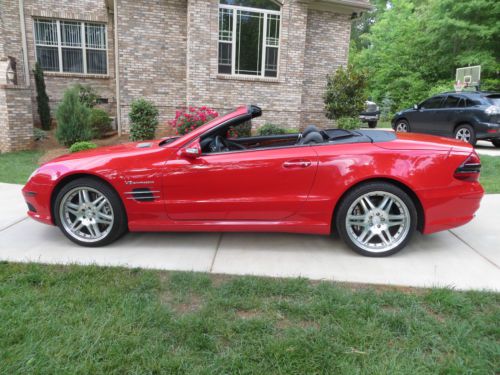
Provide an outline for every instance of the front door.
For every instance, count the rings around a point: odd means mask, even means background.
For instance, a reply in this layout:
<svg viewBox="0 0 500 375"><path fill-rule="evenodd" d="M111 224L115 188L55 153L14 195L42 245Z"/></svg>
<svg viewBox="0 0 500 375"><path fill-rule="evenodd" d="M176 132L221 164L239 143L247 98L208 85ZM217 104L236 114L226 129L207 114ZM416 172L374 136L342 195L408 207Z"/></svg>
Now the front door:
<svg viewBox="0 0 500 375"><path fill-rule="evenodd" d="M435 133L436 129L437 122L439 121L441 106L444 96L437 96L429 99L425 101L419 106L419 110L414 115L414 120L410 124L411 131L431 134Z"/></svg>
<svg viewBox="0 0 500 375"><path fill-rule="evenodd" d="M230 221L245 220L269 221L286 219L298 212L302 204L306 201L315 177L318 162L316 153L311 146L294 146L270 149L235 151L201 155L197 159L180 158L166 162L164 176L164 189L167 214L172 220L226 220Z"/></svg>

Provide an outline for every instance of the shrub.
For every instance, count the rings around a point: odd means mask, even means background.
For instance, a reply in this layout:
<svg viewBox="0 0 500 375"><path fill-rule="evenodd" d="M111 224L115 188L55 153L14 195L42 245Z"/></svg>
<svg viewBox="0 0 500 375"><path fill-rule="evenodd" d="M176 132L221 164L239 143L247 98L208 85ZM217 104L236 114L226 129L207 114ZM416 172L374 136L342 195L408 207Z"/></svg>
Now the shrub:
<svg viewBox="0 0 500 375"><path fill-rule="evenodd" d="M57 140L62 144L66 146L70 146L76 142L90 140L92 137L92 132L90 126L90 122L91 110L79 101L78 87L73 87L65 91L62 101L58 107L56 113L57 125L56 136Z"/></svg>
<svg viewBox="0 0 500 375"><path fill-rule="evenodd" d="M85 141L81 141L83 142L77 142L70 146L69 151L72 153L87 150L93 149L97 148L97 145L91 142Z"/></svg>
<svg viewBox="0 0 500 375"><path fill-rule="evenodd" d="M44 74L42 69L38 62L35 65L35 69L33 70L37 94L36 98L37 102L37 108L41 123L42 130L49 130L51 123L51 117L49 103L49 98L46 92L46 87L44 79Z"/></svg>
<svg viewBox="0 0 500 375"><path fill-rule="evenodd" d="M261 136L275 135L279 135L286 134L287 133L286 129L270 123L266 123L258 129L258 134Z"/></svg>
<svg viewBox="0 0 500 375"><path fill-rule="evenodd" d="M356 117L342 117L337 119L337 127L340 129L351 130L355 129L359 129L361 124L360 125L360 120Z"/></svg>
<svg viewBox="0 0 500 375"><path fill-rule="evenodd" d="M205 106L199 108L195 107L191 107L186 111L177 111L176 114L175 119L170 122L171 126L176 129L177 134L182 135L186 134L195 129L217 117L218 117L218 113L215 110Z"/></svg>
<svg viewBox="0 0 500 375"><path fill-rule="evenodd" d="M76 84L75 86L78 90L80 102L87 106L89 108L93 108L97 103L98 98L99 100L99 96L97 93L90 85Z"/></svg>
<svg viewBox="0 0 500 375"><path fill-rule="evenodd" d="M37 141L43 140L48 138L47 132L43 130L36 127L34 127L33 130L34 140Z"/></svg>
<svg viewBox="0 0 500 375"><path fill-rule="evenodd" d="M365 105L366 97L364 92L366 84L366 77L364 73L357 72L350 65L346 69L339 67L333 74L328 77L326 92L324 98L327 119L337 119L343 117L357 117L363 110Z"/></svg>
<svg viewBox="0 0 500 375"><path fill-rule="evenodd" d="M153 103L142 98L133 101L131 104L131 109L129 113L129 118L131 122L130 135L130 139L134 141L147 140L154 139L156 129L158 125L158 110Z"/></svg>
<svg viewBox="0 0 500 375"><path fill-rule="evenodd" d="M90 126L92 131L93 137L97 138L101 138L108 132L112 130L111 125L112 120L109 116L106 111L98 108L92 108L91 111L90 122Z"/></svg>

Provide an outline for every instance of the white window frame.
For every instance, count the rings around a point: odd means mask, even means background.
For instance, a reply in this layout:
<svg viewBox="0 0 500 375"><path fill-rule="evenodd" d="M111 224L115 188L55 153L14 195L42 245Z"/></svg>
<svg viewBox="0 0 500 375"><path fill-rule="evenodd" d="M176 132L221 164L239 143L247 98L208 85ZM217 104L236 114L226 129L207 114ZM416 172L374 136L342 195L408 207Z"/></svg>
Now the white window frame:
<svg viewBox="0 0 500 375"><path fill-rule="evenodd" d="M100 22L72 20L68 19L68 20L45 18L40 18L38 17L33 19L33 37L35 48L35 61L38 61L37 52L37 47L48 47L57 48L58 52L59 71L54 71L52 70L46 72L49 73L59 74L58 73L73 75L79 75L102 76L106 77L109 75L108 36L108 29L107 24ZM53 45L38 43L36 39L36 21L55 21L57 26L56 32L57 34L57 45ZM72 48L82 50L82 60L83 72L67 72L63 71L63 64L62 49L65 48ZM61 22L66 22L79 23L81 28L81 46L70 46L62 45L61 28ZM106 61L106 73L87 73L87 49L105 51ZM105 44L104 48L86 47L86 24L96 24L104 26L105 40Z"/></svg>
<svg viewBox="0 0 500 375"><path fill-rule="evenodd" d="M234 5L220 4L218 9L228 9L232 10L232 41L222 40L220 38L220 29L218 29L218 38L217 51L219 55L219 43L227 43L232 45L231 52L232 52L231 61L231 74L223 73L217 73L220 75L255 78L263 78L267 80L275 80L279 78L279 65L281 51L282 19L281 9L278 11ZM263 18L262 41L261 71L261 75L244 74L236 73L236 41L237 17L238 11L244 11L263 14L264 20ZM277 46L269 45L269 47L273 47L278 49L277 62L277 68L276 77L265 76L265 66L267 55L267 34L268 16L271 15L279 16L279 33L278 44ZM219 67L219 62L217 59L217 72ZM218 13L218 17L220 17L220 13ZM220 21L218 24L220 28Z"/></svg>

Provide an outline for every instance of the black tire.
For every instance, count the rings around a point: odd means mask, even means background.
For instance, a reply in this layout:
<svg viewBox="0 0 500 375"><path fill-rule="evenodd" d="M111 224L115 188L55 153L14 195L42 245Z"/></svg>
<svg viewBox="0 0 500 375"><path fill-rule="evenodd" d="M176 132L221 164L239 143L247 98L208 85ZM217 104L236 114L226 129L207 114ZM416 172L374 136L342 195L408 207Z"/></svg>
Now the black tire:
<svg viewBox="0 0 500 375"><path fill-rule="evenodd" d="M459 135L462 132L468 132L470 135L469 141L467 142L473 146L475 146L477 142L476 134L475 131L471 125L467 124L463 124L458 126L457 126L454 133L454 137L457 139L461 139Z"/></svg>
<svg viewBox="0 0 500 375"><path fill-rule="evenodd" d="M497 148L500 148L500 139L498 140L493 140L491 141L493 145Z"/></svg>
<svg viewBox="0 0 500 375"><path fill-rule="evenodd" d="M395 122L394 129L397 132L411 132L411 130L410 125L408 121L404 119L400 119ZM398 129L402 129L405 128L406 130L407 131L400 130Z"/></svg>
<svg viewBox="0 0 500 375"><path fill-rule="evenodd" d="M54 204L53 211L56 225L60 228L64 235L76 244L87 247L98 247L107 245L115 241L128 231L128 223L125 209L121 200L117 193L106 183L97 179L89 177L83 177L71 181L61 188L56 197ZM106 236L94 242L86 242L74 237L63 224L61 217L61 204L64 198L68 193L78 188L90 188L102 194L108 201L112 208L114 219L110 229Z"/></svg>
<svg viewBox="0 0 500 375"><path fill-rule="evenodd" d="M335 221L335 228L342 240L352 249L356 252L364 256L373 257L384 257L392 255L398 252L404 248L410 240L416 230L417 226L418 216L415 204L410 196L402 189L390 183L382 182L370 182L355 187L351 190L343 197L336 210ZM349 235L346 221L349 211L358 199L366 194L377 192L387 193L398 198L406 207L409 222L406 223L405 230L401 236L395 241L394 246L385 251L375 250L372 251L361 248ZM373 236L378 238L378 235ZM380 236L380 243L382 241Z"/></svg>
<svg viewBox="0 0 500 375"><path fill-rule="evenodd" d="M377 124L377 121L371 121L369 122L368 123L368 127L371 128L376 128Z"/></svg>

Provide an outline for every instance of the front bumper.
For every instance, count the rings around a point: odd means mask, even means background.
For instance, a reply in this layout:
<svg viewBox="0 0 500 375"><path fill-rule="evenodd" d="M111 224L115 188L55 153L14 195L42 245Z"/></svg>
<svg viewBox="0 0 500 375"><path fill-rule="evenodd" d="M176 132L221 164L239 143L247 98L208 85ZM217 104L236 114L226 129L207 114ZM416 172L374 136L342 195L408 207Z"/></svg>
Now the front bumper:
<svg viewBox="0 0 500 375"><path fill-rule="evenodd" d="M50 209L51 195L52 190L50 186L37 184L30 181L23 187L22 192L23 196L28 208L28 216L36 220L45 224L54 225L54 223Z"/></svg>
<svg viewBox="0 0 500 375"><path fill-rule="evenodd" d="M360 114L359 119L364 122L368 122L377 121L380 119L380 112L375 112L373 113L364 113Z"/></svg>

